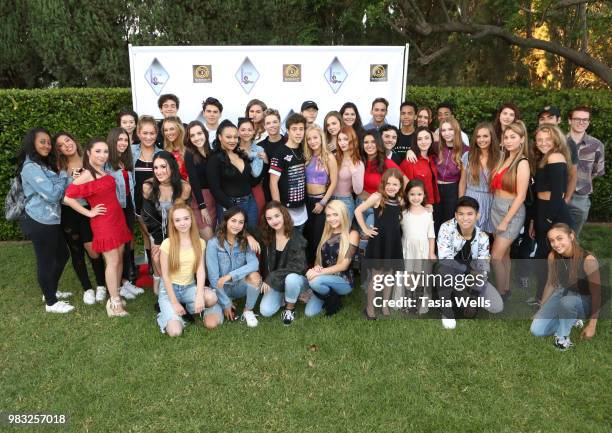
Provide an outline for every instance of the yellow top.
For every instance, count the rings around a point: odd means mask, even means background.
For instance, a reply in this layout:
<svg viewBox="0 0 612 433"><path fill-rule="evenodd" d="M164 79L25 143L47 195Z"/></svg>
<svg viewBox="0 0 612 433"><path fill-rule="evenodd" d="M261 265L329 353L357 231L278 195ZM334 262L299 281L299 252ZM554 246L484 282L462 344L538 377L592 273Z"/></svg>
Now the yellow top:
<svg viewBox="0 0 612 433"><path fill-rule="evenodd" d="M193 264L195 259L194 252L192 248L180 250L180 264L178 272L170 273L170 279L173 284L188 285L194 282ZM170 246L170 241L168 237L162 243L159 249L169 256ZM200 243L202 250L202 261L205 255L206 242L202 239L200 239Z"/></svg>

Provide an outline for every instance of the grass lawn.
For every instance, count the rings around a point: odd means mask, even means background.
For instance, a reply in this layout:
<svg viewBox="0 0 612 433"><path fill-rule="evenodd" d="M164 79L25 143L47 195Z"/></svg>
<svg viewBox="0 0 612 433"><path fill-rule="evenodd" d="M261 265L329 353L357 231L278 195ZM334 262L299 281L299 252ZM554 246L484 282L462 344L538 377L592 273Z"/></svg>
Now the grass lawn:
<svg viewBox="0 0 612 433"><path fill-rule="evenodd" d="M278 316L261 320L258 329L247 329L245 323L229 323L210 333L200 325L189 326L181 338L171 339L159 333L155 318L151 292L128 304L129 318L108 320L102 305L84 306L73 269L67 265L60 288L75 291L76 312L65 315L45 314L36 281L33 250L27 242L1 245L0 352L0 412L64 413L70 417L68 425L53 430L87 432L408 432L573 432L610 431L612 424L610 405L612 327L609 321L599 321L595 340L582 343L574 333L575 348L562 353L553 348L551 340L531 337L528 320L488 320L460 321L455 331L443 331L439 320L365 321L360 313L361 295L357 290L347 299L345 308L333 318L304 319L302 306L292 327L283 327ZM612 258L612 228L588 226L582 243L602 258ZM40 427L17 429L0 426L0 431L42 431Z"/></svg>

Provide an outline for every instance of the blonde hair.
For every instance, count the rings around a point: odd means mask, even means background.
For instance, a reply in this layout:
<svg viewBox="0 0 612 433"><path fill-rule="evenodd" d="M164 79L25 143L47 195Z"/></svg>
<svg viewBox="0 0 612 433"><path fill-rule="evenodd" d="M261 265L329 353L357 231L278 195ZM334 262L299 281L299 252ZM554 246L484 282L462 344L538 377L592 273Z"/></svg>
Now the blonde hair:
<svg viewBox="0 0 612 433"><path fill-rule="evenodd" d="M193 272L195 274L202 260L202 254L201 241L196 223L195 222L193 210L181 200L177 200L170 210L168 218L168 236L170 245L169 252L169 272L172 273L178 272L180 268L180 234L176 228L173 221L174 215L177 210L183 210L187 211L191 219L191 225L189 235L194 255Z"/></svg>
<svg viewBox="0 0 612 433"><path fill-rule="evenodd" d="M337 263L343 259L347 253L350 247L350 238L349 240L350 227L348 215L348 210L345 204L339 200L332 200L327 204L326 208L338 213L340 217L340 225L341 227L340 240L338 252ZM321 266L322 266L322 258L321 251L323 246L333 235L333 229L326 221L322 235L318 246L315 264Z"/></svg>
<svg viewBox="0 0 612 433"><path fill-rule="evenodd" d="M502 177L502 190L512 193L516 193L516 189L517 170L519 162L524 159L530 160L528 153L529 146L527 145L528 139L527 130L524 122L519 120L508 125L504 131L503 136L510 131L515 133L524 139L518 152L509 165L507 170ZM495 174L500 171L501 168L511 155L504 147L502 152L502 156L494 172L490 177L490 181L493 179Z"/></svg>
<svg viewBox="0 0 612 433"><path fill-rule="evenodd" d="M304 144L304 148L305 166L308 166L310 162L314 155L312 150L308 144L308 134L312 131L316 131L318 134L321 140L319 155L319 162L323 167L325 171L329 174L329 163L330 153L327 148L327 144L326 140L325 135L320 127L315 125L312 125L307 128L305 135Z"/></svg>
<svg viewBox="0 0 612 433"><path fill-rule="evenodd" d="M549 156L553 153L561 153L564 157L568 166L571 162L571 158L566 139L561 130L557 126L549 124L539 125L534 134L534 141L532 145L532 153L534 156L535 168L542 168L547 164ZM551 137L553 141L553 148L545 154L542 154L537 147L535 138L537 137L537 133L548 133Z"/></svg>
<svg viewBox="0 0 612 433"><path fill-rule="evenodd" d="M181 155L184 155L185 151L184 139L185 135L185 130L181 121L177 116L171 116L164 119L162 123L162 130L164 149L169 152L173 152L176 146ZM175 124L179 132L178 136L174 143L168 142L163 132L164 126L167 122L171 122Z"/></svg>

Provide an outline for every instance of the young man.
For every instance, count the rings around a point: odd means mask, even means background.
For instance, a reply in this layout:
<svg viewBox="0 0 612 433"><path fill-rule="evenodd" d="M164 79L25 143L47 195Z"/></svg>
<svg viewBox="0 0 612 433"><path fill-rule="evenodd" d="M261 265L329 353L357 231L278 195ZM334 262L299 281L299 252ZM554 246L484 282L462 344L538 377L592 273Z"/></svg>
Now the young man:
<svg viewBox="0 0 612 433"><path fill-rule="evenodd" d="M204 119L204 124L209 134L210 148L214 150L214 141L216 138L216 133L223 110L223 106L219 100L213 97L207 97L202 103L202 115Z"/></svg>
<svg viewBox="0 0 612 433"><path fill-rule="evenodd" d="M575 190L569 199L570 213L574 221L576 233L578 236L584 224L587 220L591 203L589 197L593 190L593 179L604 175L605 171L604 144L601 141L591 136L586 133L590 122L590 108L585 106L578 106L569 111L568 118L570 128L570 132L568 136L568 146L574 146L577 150L578 159L577 168L577 179Z"/></svg>
<svg viewBox="0 0 612 433"><path fill-rule="evenodd" d="M372 117L369 123L364 126L365 131L372 130L377 130L382 126L387 124L386 116L388 111L389 102L384 98L380 97L373 100L371 108L371 113Z"/></svg>
<svg viewBox="0 0 612 433"><path fill-rule="evenodd" d="M266 154L268 162L264 166L263 172L264 176L262 181L262 185L266 202L272 201L269 184L269 163L278 150L286 141L286 136L282 136L280 129L281 119L278 110L271 108L267 108L264 113L264 128L268 135L259 144L264 150Z"/></svg>
<svg viewBox="0 0 612 433"><path fill-rule="evenodd" d="M179 99L176 95L172 94L162 94L158 99L158 106L160 111L162 115L162 119L158 121L157 147L163 149L163 120L169 117L177 116L178 111L180 103ZM183 123L183 126L186 127L187 125Z"/></svg>
<svg viewBox="0 0 612 433"><path fill-rule="evenodd" d="M437 240L439 264L437 273L442 276L442 284L438 284L438 294L441 305L442 324L445 329L454 329L456 325L454 308L462 311L464 317L469 318L475 317L479 308L484 308L491 313L499 313L503 308L503 302L501 296L487 281L490 264L489 236L476 225L479 217L479 204L474 198L465 196L458 199L455 214L455 218L444 223L440 229ZM452 275L452 281L447 281Z"/></svg>
<svg viewBox="0 0 612 433"><path fill-rule="evenodd" d="M402 152L398 150L399 143L398 142L399 133L400 133L399 129L393 125L388 124L382 126L379 130L383 143L386 153L386 157L394 162L399 166L404 159L406 159L406 151Z"/></svg>
<svg viewBox="0 0 612 433"><path fill-rule="evenodd" d="M559 108L549 105L544 107L539 111L538 116L538 125L547 124L552 124L556 126L559 126L561 122L561 116Z"/></svg>
<svg viewBox="0 0 612 433"><path fill-rule="evenodd" d="M271 159L269 172L270 176L269 183L272 200L278 201L287 207L292 218L295 229L301 233L308 216L305 204L305 159L303 154L302 143L304 139L307 120L302 115L295 113L286 118L287 141L275 152Z"/></svg>
<svg viewBox="0 0 612 433"><path fill-rule="evenodd" d="M415 102L409 101L404 101L400 107L400 129L397 144L394 150L397 154L403 155L403 159L405 159L405 155L412 143L415 126L416 116L418 108Z"/></svg>
<svg viewBox="0 0 612 433"><path fill-rule="evenodd" d="M318 105L313 101L309 100L303 102L301 106L301 115L306 119L307 125L305 126L310 126L314 125L317 118L318 112Z"/></svg>
<svg viewBox="0 0 612 433"><path fill-rule="evenodd" d="M456 116L454 116L454 110L452 104L448 102L443 102L437 105L437 112L438 126L444 121ZM464 131L460 131L461 135L462 141L468 148L470 144L468 135ZM439 127L434 133L435 138L438 139L439 135Z"/></svg>

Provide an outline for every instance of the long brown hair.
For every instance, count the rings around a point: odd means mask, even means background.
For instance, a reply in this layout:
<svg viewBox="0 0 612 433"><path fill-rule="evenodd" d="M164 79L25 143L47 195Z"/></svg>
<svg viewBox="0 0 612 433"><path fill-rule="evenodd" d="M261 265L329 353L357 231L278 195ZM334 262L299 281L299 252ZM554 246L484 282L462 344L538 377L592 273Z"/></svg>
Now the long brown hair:
<svg viewBox="0 0 612 433"><path fill-rule="evenodd" d="M561 153L564 157L568 166L571 162L571 159L569 150L565 136L557 126L549 124L539 125L534 134L534 140L532 144L532 155L534 155L534 169L542 168L546 166L550 154L555 153ZM542 154L537 147L536 138L538 133L549 133L553 141L553 148L545 154Z"/></svg>
<svg viewBox="0 0 612 433"><path fill-rule="evenodd" d="M526 125L521 121L516 121L509 125L508 125L504 132L504 136L509 130L524 138L524 140L518 152L511 161L507 170L502 177L502 189L513 194L517 191L516 184L518 163L523 159L529 159L528 154L528 139ZM502 155L494 171L490 177L490 183L497 172L499 172L504 163L511 157L510 153L504 149Z"/></svg>
<svg viewBox="0 0 612 433"><path fill-rule="evenodd" d="M245 211L241 208L237 206L233 206L225 211L223 218L217 228L216 236L218 240L220 246L222 249L227 238L227 223L229 219L236 215L240 213L243 215L245 222L242 231L236 235L236 242L240 250L246 251L248 245L247 241L247 237L248 233L246 228L247 226L247 216Z"/></svg>
<svg viewBox="0 0 612 433"><path fill-rule="evenodd" d="M195 274L202 260L203 252L201 246L201 241L195 221L193 210L181 200L177 200L170 210L168 218L168 237L170 245L169 252L169 272L172 273L178 272L180 268L180 234L173 223L174 213L178 210L184 210L188 212L191 219L191 225L189 235L194 255L193 272Z"/></svg>
<svg viewBox="0 0 612 433"><path fill-rule="evenodd" d="M264 128L265 118L266 114L265 113L268 108L266 104L262 101L258 99L252 99L247 105L245 111L245 117L249 119L249 110L255 105L261 106L262 112L262 118L261 122L256 123L253 121L255 132L253 139L253 141L260 140L261 136L265 130Z"/></svg>
<svg viewBox="0 0 612 433"><path fill-rule="evenodd" d="M122 164L125 169L129 171L133 171L133 159L129 141L130 143L130 137L128 132L124 128L116 127L110 130L107 137L107 143L109 146L109 158L108 162L113 170L120 170ZM117 149L117 143L121 134L125 134L128 139L128 146L124 152L120 155Z"/></svg>
<svg viewBox="0 0 612 433"><path fill-rule="evenodd" d="M57 141L61 136L65 136L71 139L75 144L77 153L80 158L84 154L80 145L76 140L73 135L69 133L64 131L60 131L53 136L52 141L53 148L55 152L56 157L57 165L60 171L65 171L68 167L68 161L65 155L62 154L59 149L59 144L58 146Z"/></svg>
<svg viewBox="0 0 612 433"><path fill-rule="evenodd" d="M293 222L287 208L279 202L274 200L267 203L262 211L262 214L260 223L260 227L263 243L268 246L271 245L275 237L275 230L267 223L266 216L267 211L273 209L278 209L283 217L283 230L286 237L290 239L293 232Z"/></svg>
<svg viewBox="0 0 612 433"><path fill-rule="evenodd" d="M194 161L198 164L200 163L209 156L211 152L210 147L209 135L208 131L204 126L202 122L196 120L189 123L187 127L185 132L184 139L185 151L190 153L193 157ZM206 141L204 145L201 150L196 146L192 142L190 137L191 129L198 126L202 129Z"/></svg>
<svg viewBox="0 0 612 433"><path fill-rule="evenodd" d="M501 113L504 109L508 108L513 111L515 116L514 121L521 120L521 114L519 109L517 105L511 102L504 102L497 111L495 115L494 127L495 133L499 141L501 141L503 132L501 123L500 118Z"/></svg>
<svg viewBox="0 0 612 433"><path fill-rule="evenodd" d="M493 127L490 123L479 123L474 130L470 150L468 153L468 167L466 167L471 175L469 180L471 184L478 185L480 181L481 167L480 161L483 151L477 144L477 135L480 130L484 129L488 131L490 136L490 144L488 148L487 168L489 178L499 161L500 154L499 143Z"/></svg>
<svg viewBox="0 0 612 433"><path fill-rule="evenodd" d="M95 168L91 164L89 160L90 156L88 154L96 143L102 143L109 147L104 138L99 137L95 137L90 140L87 144L83 150L83 156L82 154L83 164L83 168L90 172L94 180L98 177L99 174Z"/></svg>
<svg viewBox="0 0 612 433"><path fill-rule="evenodd" d="M580 274L580 268L584 263L584 259L592 253L585 250L579 245L575 231L565 223L554 223L548 231L549 234L552 230L560 230L566 234L572 240L572 253L570 258L569 277L569 285L572 286L577 284L578 277ZM559 284L559 277L557 271L557 266L549 266L549 276L551 284L556 288ZM563 260L564 256L563 256L554 250L551 250L551 254L554 260Z"/></svg>
<svg viewBox="0 0 612 433"><path fill-rule="evenodd" d="M453 145L451 153L451 158L460 169L462 166L461 158L463 154L463 142L461 136L461 128L459 123L453 116L451 118L440 123L440 141L438 147L438 160L440 163L444 162L443 155L444 154L443 150L447 145L444 139L441 134L442 126L446 123L450 124L453 129L454 134L453 139Z"/></svg>
<svg viewBox="0 0 612 433"><path fill-rule="evenodd" d="M400 189L398 192L396 197L401 206L403 203L402 193L404 189L404 177L402 171L396 168L388 168L384 173L382 177L379 185L378 192L381 196L381 200L379 206L381 215L384 210L384 207L391 198L386 194L385 187L387 182L389 178L393 177L399 180L400 184Z"/></svg>
<svg viewBox="0 0 612 433"><path fill-rule="evenodd" d="M359 148L359 141L356 133L352 126L343 126L338 134L338 135L343 134L347 136L349 141L349 147L352 153L351 156L351 160L353 164L357 164L361 160ZM337 145L336 154L336 158L339 164L341 164L344 155L342 149Z"/></svg>

